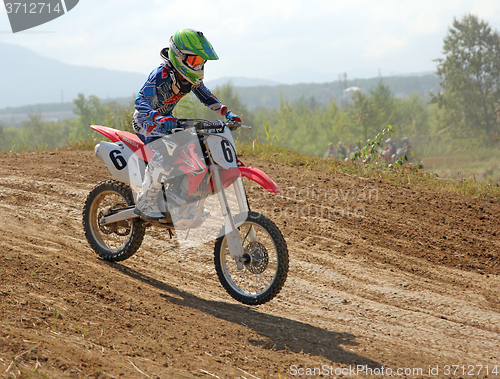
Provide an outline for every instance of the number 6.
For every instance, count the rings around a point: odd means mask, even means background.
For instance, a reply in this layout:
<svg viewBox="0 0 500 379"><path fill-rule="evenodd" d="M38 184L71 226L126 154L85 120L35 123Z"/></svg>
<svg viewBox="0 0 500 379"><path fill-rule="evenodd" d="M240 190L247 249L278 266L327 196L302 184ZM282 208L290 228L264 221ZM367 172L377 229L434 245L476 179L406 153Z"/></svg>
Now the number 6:
<svg viewBox="0 0 500 379"><path fill-rule="evenodd" d="M112 162L116 168L117 170L121 170L125 168L127 165L127 163L124 157L121 155L119 150L112 150L109 155Z"/></svg>
<svg viewBox="0 0 500 379"><path fill-rule="evenodd" d="M222 140L221 143L221 145L223 153L225 160L229 163L233 163L234 161L234 159L230 143L226 140Z"/></svg>

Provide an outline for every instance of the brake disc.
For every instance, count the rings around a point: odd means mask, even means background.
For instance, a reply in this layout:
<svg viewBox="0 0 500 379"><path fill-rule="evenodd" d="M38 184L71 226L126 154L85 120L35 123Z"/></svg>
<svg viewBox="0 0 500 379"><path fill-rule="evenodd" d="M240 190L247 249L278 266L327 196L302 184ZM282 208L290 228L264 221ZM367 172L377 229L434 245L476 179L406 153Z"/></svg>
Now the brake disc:
<svg viewBox="0 0 500 379"><path fill-rule="evenodd" d="M255 274L262 273L267 269L269 261L269 255L266 248L262 243L258 242L250 242L246 247L244 252L249 255L251 261L247 263L246 266L249 271Z"/></svg>

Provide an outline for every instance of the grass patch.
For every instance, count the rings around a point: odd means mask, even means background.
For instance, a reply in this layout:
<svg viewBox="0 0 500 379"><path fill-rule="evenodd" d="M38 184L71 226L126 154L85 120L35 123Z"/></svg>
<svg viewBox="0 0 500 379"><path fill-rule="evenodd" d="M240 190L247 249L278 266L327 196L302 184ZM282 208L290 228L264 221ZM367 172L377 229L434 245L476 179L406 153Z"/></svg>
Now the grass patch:
<svg viewBox="0 0 500 379"><path fill-rule="evenodd" d="M290 167L319 171L336 175L340 173L379 181L397 185L402 185L415 188L424 188L442 192L453 193L498 201L500 200L500 190L499 181L490 176L480 180L473 176L459 179L443 178L429 169L422 169L417 165L411 164L389 166L378 160L363 163L359 161L345 161L337 159L326 159L306 153L298 152L288 148L271 144L263 144L255 141L244 143L237 142L237 150L240 156L252 156L270 162L285 164ZM101 140L101 136L96 133L93 135L81 136L77 139L68 139L67 144L64 148L70 150L93 150L96 144ZM48 151L48 146L23 146L19 151Z"/></svg>
<svg viewBox="0 0 500 379"><path fill-rule="evenodd" d="M432 157L427 157L423 158L423 163L426 169L435 172L441 177L456 179L469 178L479 181L487 180L500 181L500 149L490 147L469 151L457 152L453 155Z"/></svg>
<svg viewBox="0 0 500 379"><path fill-rule="evenodd" d="M69 150L94 150L95 145L102 140L106 139L105 137L99 138L96 132L94 136L88 135L85 137L80 136L79 138L74 139L68 138L68 142L65 148Z"/></svg>
<svg viewBox="0 0 500 379"><path fill-rule="evenodd" d="M241 156L252 156L270 162L286 164L291 167L320 171L334 175L342 173L348 175L377 180L396 185L403 185L415 188L424 188L442 192L453 193L498 201L500 197L500 187L498 182L491 179L477 181L473 178L465 178L457 180L440 178L437 174L421 168L417 165L411 164L388 166L379 161L367 162L367 163L321 158L310 154L297 152L287 148L273 145L257 143L237 143L237 150Z"/></svg>
<svg viewBox="0 0 500 379"><path fill-rule="evenodd" d="M93 150L96 144L102 140L108 140L102 136L97 133L92 133L85 136L80 136L76 138L68 137L64 144L60 145L50 145L41 143L33 142L26 143L15 145L10 146L4 149L0 149L0 152L18 153L51 151L55 149L72 150Z"/></svg>

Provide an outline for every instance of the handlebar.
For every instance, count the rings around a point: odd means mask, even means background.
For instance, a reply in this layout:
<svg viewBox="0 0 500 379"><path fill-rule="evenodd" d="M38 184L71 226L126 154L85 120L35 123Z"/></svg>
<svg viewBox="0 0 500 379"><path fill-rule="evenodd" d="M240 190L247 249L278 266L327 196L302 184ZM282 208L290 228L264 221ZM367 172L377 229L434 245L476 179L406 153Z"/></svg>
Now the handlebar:
<svg viewBox="0 0 500 379"><path fill-rule="evenodd" d="M201 120L191 119L179 119L178 122L179 128L174 129L173 131L183 130L187 128L194 128L198 131L205 130L224 130L225 127L228 127L234 130L239 127L247 128L248 130L252 127L243 125L239 122L230 121L224 122L220 120L216 121Z"/></svg>
<svg viewBox="0 0 500 379"><path fill-rule="evenodd" d="M196 130L217 130L222 128L226 125L221 121L219 120L214 122L208 121L201 121L195 124L194 126Z"/></svg>

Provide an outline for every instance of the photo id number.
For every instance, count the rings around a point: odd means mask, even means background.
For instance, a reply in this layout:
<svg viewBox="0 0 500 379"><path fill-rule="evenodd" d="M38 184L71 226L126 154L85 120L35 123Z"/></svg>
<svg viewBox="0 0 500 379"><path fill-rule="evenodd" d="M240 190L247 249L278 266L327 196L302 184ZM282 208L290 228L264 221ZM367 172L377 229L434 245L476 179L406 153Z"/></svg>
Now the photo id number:
<svg viewBox="0 0 500 379"><path fill-rule="evenodd" d="M44 12L49 13L59 13L64 11L60 7L60 3L57 3L56 6L51 9L51 3L46 3L40 2L42 3L5 3L6 8L8 13L16 13L14 14L20 13L29 14L27 13L35 14Z"/></svg>

